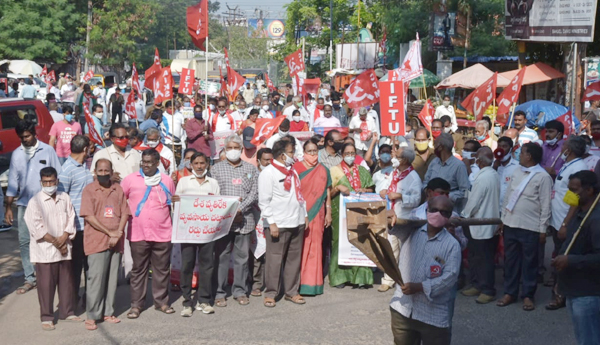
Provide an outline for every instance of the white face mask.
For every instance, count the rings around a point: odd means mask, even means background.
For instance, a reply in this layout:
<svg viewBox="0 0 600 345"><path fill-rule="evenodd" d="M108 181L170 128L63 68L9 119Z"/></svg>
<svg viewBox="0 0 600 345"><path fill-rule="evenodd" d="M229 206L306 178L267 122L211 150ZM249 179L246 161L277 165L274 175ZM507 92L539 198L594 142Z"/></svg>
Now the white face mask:
<svg viewBox="0 0 600 345"><path fill-rule="evenodd" d="M234 162L240 161L239 160L241 156L241 150L228 150L230 151L226 151L226 157L229 161Z"/></svg>
<svg viewBox="0 0 600 345"><path fill-rule="evenodd" d="M219 114L222 115L224 115L226 111L224 110L219 110Z"/></svg>
<svg viewBox="0 0 600 345"><path fill-rule="evenodd" d="M563 161L567 161L566 160L568 156L567 151L566 151L562 153L560 157Z"/></svg>
<svg viewBox="0 0 600 345"><path fill-rule="evenodd" d="M214 111L215 109L216 108L214 104L210 104L209 107L210 110Z"/></svg>
<svg viewBox="0 0 600 345"><path fill-rule="evenodd" d="M293 121L296 122L300 122L301 117L299 116L293 116Z"/></svg>
<svg viewBox="0 0 600 345"><path fill-rule="evenodd" d="M279 130L278 132L281 137L286 136L289 134L289 131L285 131Z"/></svg>
<svg viewBox="0 0 600 345"><path fill-rule="evenodd" d="M183 164L183 167L189 170L192 170L191 162L189 160L185 160Z"/></svg>
<svg viewBox="0 0 600 345"><path fill-rule="evenodd" d="M506 155L501 158L501 162L505 162L510 159L512 150L512 148Z"/></svg>
<svg viewBox="0 0 600 345"><path fill-rule="evenodd" d="M295 162L294 158L289 156L286 153L285 155L285 166L288 167L292 166Z"/></svg>
<svg viewBox="0 0 600 345"><path fill-rule="evenodd" d="M101 112L97 112L93 114L95 115L93 116L97 116L96 117L101 119L103 117L103 113Z"/></svg>
<svg viewBox="0 0 600 345"><path fill-rule="evenodd" d="M269 165L270 164L266 165L263 165L259 163L259 170L261 171L268 167Z"/></svg>
<svg viewBox="0 0 600 345"><path fill-rule="evenodd" d="M158 146L159 142L160 141L147 141L147 145L152 148L154 148Z"/></svg>
<svg viewBox="0 0 600 345"><path fill-rule="evenodd" d="M445 127L444 130L445 133L450 133L452 130L452 128L450 127Z"/></svg>
<svg viewBox="0 0 600 345"><path fill-rule="evenodd" d="M555 139L550 139L546 140L546 144L547 144L551 146L552 146L556 144L558 140L557 138L553 138Z"/></svg>
<svg viewBox="0 0 600 345"><path fill-rule="evenodd" d="M268 111L269 111L269 106L267 105L263 105L262 108L265 112Z"/></svg>
<svg viewBox="0 0 600 345"><path fill-rule="evenodd" d="M463 159L469 159L467 160L473 159L473 155L476 153L472 152L468 152L463 150L462 155Z"/></svg>
<svg viewBox="0 0 600 345"><path fill-rule="evenodd" d="M400 161L396 158L394 158L396 157L392 158L391 163L392 161L392 165L395 169L396 168L400 165Z"/></svg>
<svg viewBox="0 0 600 345"><path fill-rule="evenodd" d="M202 172L204 173L199 174L194 170L192 170L193 175L197 178L202 178L206 175L208 170L206 169Z"/></svg>
<svg viewBox="0 0 600 345"><path fill-rule="evenodd" d="M345 159L344 160L346 164L350 166L353 165L356 157L354 156L347 156L343 158Z"/></svg>
<svg viewBox="0 0 600 345"><path fill-rule="evenodd" d="M450 101L443 101L442 104L446 107L448 107L450 105Z"/></svg>
<svg viewBox="0 0 600 345"><path fill-rule="evenodd" d="M55 186L42 186L42 191L46 194L50 196L54 195L56 193L57 189L57 185L53 185Z"/></svg>

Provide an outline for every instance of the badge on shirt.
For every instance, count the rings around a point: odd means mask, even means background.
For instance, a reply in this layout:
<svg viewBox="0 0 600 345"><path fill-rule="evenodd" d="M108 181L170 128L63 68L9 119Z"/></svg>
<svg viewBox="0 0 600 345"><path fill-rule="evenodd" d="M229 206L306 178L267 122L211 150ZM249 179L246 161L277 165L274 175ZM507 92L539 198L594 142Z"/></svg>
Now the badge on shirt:
<svg viewBox="0 0 600 345"><path fill-rule="evenodd" d="M252 173L247 173L247 179L251 179L252 177Z"/></svg>
<svg viewBox="0 0 600 345"><path fill-rule="evenodd" d="M430 278L435 278L441 276L442 272L442 269L440 265L431 265L430 268Z"/></svg>
<svg viewBox="0 0 600 345"><path fill-rule="evenodd" d="M235 185L242 185L242 179L240 178L234 179L236 178L232 179L232 184Z"/></svg>
<svg viewBox="0 0 600 345"><path fill-rule="evenodd" d="M114 217L113 208L112 206L105 206L104 217L107 218L112 218Z"/></svg>

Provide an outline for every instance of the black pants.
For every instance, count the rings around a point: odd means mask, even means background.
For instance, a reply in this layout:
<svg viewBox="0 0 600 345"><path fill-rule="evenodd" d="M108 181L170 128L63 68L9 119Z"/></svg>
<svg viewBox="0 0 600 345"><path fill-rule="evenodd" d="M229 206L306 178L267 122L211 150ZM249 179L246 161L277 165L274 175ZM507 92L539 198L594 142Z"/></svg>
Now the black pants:
<svg viewBox="0 0 600 345"><path fill-rule="evenodd" d="M116 110L113 104L112 115L112 122L113 124L119 122L120 123L122 119L122 112L123 114L122 108L116 108ZM116 122L115 121L118 116L118 121Z"/></svg>
<svg viewBox="0 0 600 345"><path fill-rule="evenodd" d="M391 326L395 345L450 345L450 332L449 328L441 328L406 317L390 307L391 315Z"/></svg>
<svg viewBox="0 0 600 345"><path fill-rule="evenodd" d="M558 238L558 231L552 227L549 227L550 232L552 236L554 247L552 254L552 258L556 257L558 254L564 242L564 240ZM555 282L556 282L557 276L556 271L553 267L552 270L552 277L553 277Z"/></svg>
<svg viewBox="0 0 600 345"><path fill-rule="evenodd" d="M490 239L473 239L469 230L465 232L468 234L468 253L470 284L478 290L487 295L492 296L496 296L495 283L495 266L494 262L495 256L495 251L497 244L498 237L495 236Z"/></svg>
<svg viewBox="0 0 600 345"><path fill-rule="evenodd" d="M505 294L510 295L513 299L517 299L519 291L519 282L522 277L522 283L521 298L528 298L533 299L537 288L538 260L539 241L540 235L538 232L505 226L504 229L504 237L505 255L504 286Z"/></svg>
<svg viewBox="0 0 600 345"><path fill-rule="evenodd" d="M75 306L79 301L79 295L81 280L82 270L85 278L84 282L86 282L88 269L87 257L84 252L84 247L83 243L84 233L83 231L77 231L75 237L72 241L72 258L71 263L73 279L74 288ZM85 302L85 295L86 287L84 283L84 287L83 296Z"/></svg>
<svg viewBox="0 0 600 345"><path fill-rule="evenodd" d="M214 242L202 244L181 243L181 256L182 262L180 286L182 291L182 295L184 299L183 306L193 307L196 299L200 303L210 303L213 294L212 285L212 278L214 267ZM192 282L194 269L197 257L199 270L198 279L198 288L195 298L192 297Z"/></svg>

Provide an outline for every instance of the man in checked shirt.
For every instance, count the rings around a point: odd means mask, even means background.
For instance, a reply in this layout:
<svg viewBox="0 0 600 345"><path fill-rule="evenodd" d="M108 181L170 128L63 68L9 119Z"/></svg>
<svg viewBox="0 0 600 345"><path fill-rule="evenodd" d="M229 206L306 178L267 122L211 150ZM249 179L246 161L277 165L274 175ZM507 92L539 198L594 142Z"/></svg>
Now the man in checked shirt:
<svg viewBox="0 0 600 345"><path fill-rule="evenodd" d="M233 297L237 300L240 305L249 305L248 296L249 292L247 283L249 272L248 264L250 252L251 234L255 230L256 223L252 211L258 201L258 169L251 164L241 160L241 155L243 146L242 139L236 135L232 135L225 139L225 152L226 158L212 167L211 174L218 182L222 196L239 196L241 201L237 215L234 219L228 235L218 240L215 244L215 253L217 273L217 290L214 304L218 307L226 307L226 289L228 282L230 258L233 253L234 271L233 285L231 289Z"/></svg>
<svg viewBox="0 0 600 345"><path fill-rule="evenodd" d="M439 196L429 200L427 212L427 224L416 230L406 227L395 227L389 232L396 236L402 245L400 253L399 268L404 282L404 286L397 286L390 304L392 329L395 344L450 345L449 301L452 296L452 290L457 281L460 266L461 254L460 245L456 240L445 228L454 207L452 201L444 196Z"/></svg>

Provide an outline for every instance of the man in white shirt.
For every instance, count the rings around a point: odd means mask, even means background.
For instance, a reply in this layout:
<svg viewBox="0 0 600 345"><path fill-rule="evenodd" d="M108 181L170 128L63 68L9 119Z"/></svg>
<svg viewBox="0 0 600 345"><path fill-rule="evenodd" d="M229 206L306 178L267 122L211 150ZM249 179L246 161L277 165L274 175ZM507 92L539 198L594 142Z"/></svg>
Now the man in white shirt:
<svg viewBox="0 0 600 345"><path fill-rule="evenodd" d="M475 156L478 150L482 147L477 140L468 140L464 145L462 153L462 160L466 167L470 185L473 183L475 176L480 170L478 166L475 162Z"/></svg>
<svg viewBox="0 0 600 345"><path fill-rule="evenodd" d="M251 109L247 107L247 102L246 104L245 100L240 100L237 106L237 110L232 113L237 115L235 115L235 116L243 121L245 121L246 120Z"/></svg>
<svg viewBox="0 0 600 345"><path fill-rule="evenodd" d="M359 116L354 116L351 120L349 126L349 133L354 133L354 142L355 140L357 154L363 158L371 143L373 133L378 132L376 126L375 122L372 117L368 116L368 112L366 108L362 107L359 111Z"/></svg>
<svg viewBox="0 0 600 345"><path fill-rule="evenodd" d="M160 142L160 133L158 129L152 127L147 129L146 134L145 140L140 146L139 151L141 152L149 148L153 148L159 152L160 156L160 163L158 167L159 171L170 176L176 171L175 158L173 152L170 148Z"/></svg>
<svg viewBox="0 0 600 345"><path fill-rule="evenodd" d="M287 140L277 141L273 147L273 159L272 164L268 166L260 173L258 181L259 205L263 217L269 225L265 230L266 243L265 290L264 306L275 307L275 297L280 294L280 286L285 288L285 299L297 304L305 304L305 300L298 294L300 283L300 269L305 225L308 224L306 203L300 192L300 178L293 168L294 160L294 146Z"/></svg>
<svg viewBox="0 0 600 345"><path fill-rule="evenodd" d="M137 116L138 121L140 122L144 119L146 111L146 107L143 98L140 98L136 93L135 98L135 102L134 104Z"/></svg>
<svg viewBox="0 0 600 345"><path fill-rule="evenodd" d="M61 100L60 95L61 97L60 91L57 87L56 85L56 81L52 81L50 82L51 86L50 89L48 93L51 93L55 95L56 102L60 102Z"/></svg>
<svg viewBox="0 0 600 345"><path fill-rule="evenodd" d="M251 84L248 82L246 85L246 86L243 91L242 95L244 99L247 103L252 103L253 100L255 96L254 91L251 87Z"/></svg>
<svg viewBox="0 0 600 345"><path fill-rule="evenodd" d="M452 132L456 132L458 129L457 121L454 108L451 102L450 96L446 95L443 98L442 105L437 107L434 115L434 119L439 119L443 116L446 115L450 116L452 123Z"/></svg>
<svg viewBox="0 0 600 345"><path fill-rule="evenodd" d="M377 132L380 133L380 129L379 116L378 112L376 111L374 107L371 106L367 106L366 108L368 112L367 113L368 117L372 118L375 123L375 127Z"/></svg>
<svg viewBox="0 0 600 345"><path fill-rule="evenodd" d="M478 296L476 302L480 304L487 304L495 299L496 291L494 286L495 280L495 269L494 262L497 243L497 237L494 237L497 225L482 225L478 226L469 226L468 239L470 278L471 287L463 290L462 294L466 296ZM500 212L499 200L500 186L498 174L492 167L494 158L492 150L488 147L481 147L476 154L476 161L480 170L476 175L469 193L467 203L461 214L462 218L497 218Z"/></svg>
<svg viewBox="0 0 600 345"><path fill-rule="evenodd" d="M228 109L227 102L226 98L219 98L217 106L217 112L211 112L211 116L207 121L213 132L219 132L231 130L235 131L239 128L242 121L237 112L233 112Z"/></svg>
<svg viewBox="0 0 600 345"><path fill-rule="evenodd" d="M283 114L288 120L292 121L292 116L295 109L300 110L301 120L302 121L309 123L310 128L312 128L312 121L310 121L310 117L308 112L307 111L303 106L301 97L298 96L294 96L292 100L292 106L288 107L284 110Z"/></svg>
<svg viewBox="0 0 600 345"><path fill-rule="evenodd" d="M59 122L63 120L64 120L64 115L60 113L58 113L58 104L55 102L53 102L49 104L49 110L50 114L55 122Z"/></svg>
<svg viewBox="0 0 600 345"><path fill-rule="evenodd" d="M290 122L288 119L284 119L280 125L278 132L274 134L265 142L265 146L271 149L273 149L275 143L281 140L281 139L289 134L290 126ZM302 160L304 154L303 151L302 145L298 139L297 141L294 137L295 143L295 158Z"/></svg>
<svg viewBox="0 0 600 345"><path fill-rule="evenodd" d="M259 111L259 115L258 118L268 118L270 119L274 117L273 113L270 110L269 100L263 100L262 103L262 105Z"/></svg>
<svg viewBox="0 0 600 345"><path fill-rule="evenodd" d="M181 140L183 135L183 125L184 119L182 114L174 108L173 109L171 101L167 101L165 104L165 110L163 113L163 118L161 124L160 124L162 135L165 144L170 145L173 143L176 145L181 146L182 142Z"/></svg>
<svg viewBox="0 0 600 345"><path fill-rule="evenodd" d="M323 109L323 116L320 117L316 119L313 125L313 128L320 127L342 127L340 122L337 118L333 116L333 110L331 105L325 105Z"/></svg>
<svg viewBox="0 0 600 345"><path fill-rule="evenodd" d="M513 141L508 137L505 136L498 139L498 149L495 151L496 159L493 166L498 172L500 183L500 194L499 201L502 205L506 191L506 190L511 180L514 170L519 167L519 163L512 157ZM499 151L502 150L502 156L500 157ZM502 209L500 211L502 214Z"/></svg>
<svg viewBox="0 0 600 345"><path fill-rule="evenodd" d="M102 119L103 123L106 123L107 119L106 118L107 111L105 110L107 109L106 102L107 98L106 97L107 92L105 88L103 86L102 82L98 82L92 93L93 93L93 96L97 98L97 104L98 104L102 105L104 114ZM139 118L142 122L145 116L145 112L144 111L144 115L140 118Z"/></svg>
<svg viewBox="0 0 600 345"><path fill-rule="evenodd" d="M309 110L313 124L320 118L324 116L324 107L325 103L323 98L319 98L314 106L312 110Z"/></svg>
<svg viewBox="0 0 600 345"><path fill-rule="evenodd" d="M73 85L73 80L69 75L67 78L67 83L61 87L60 91L61 95L61 98L62 102L73 107L74 106L75 98L75 94L76 88L74 84Z"/></svg>
<svg viewBox="0 0 600 345"><path fill-rule="evenodd" d="M522 111L516 111L513 116L514 120L514 128L518 130L518 141L520 145L530 142L536 142L539 138L537 133L535 130L531 129L526 126L527 122L526 114Z"/></svg>

